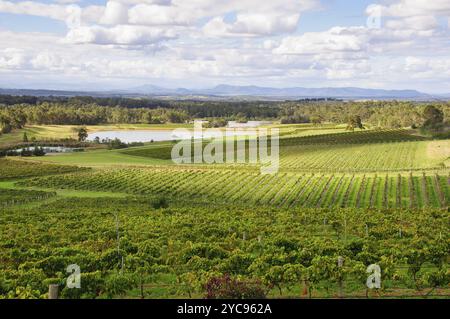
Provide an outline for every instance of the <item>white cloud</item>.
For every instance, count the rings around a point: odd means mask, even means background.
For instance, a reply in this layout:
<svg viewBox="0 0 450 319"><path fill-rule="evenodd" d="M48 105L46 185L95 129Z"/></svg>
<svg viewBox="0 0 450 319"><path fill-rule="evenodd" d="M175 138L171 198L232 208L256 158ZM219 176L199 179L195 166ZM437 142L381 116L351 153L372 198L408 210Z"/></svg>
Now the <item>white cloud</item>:
<svg viewBox="0 0 450 319"><path fill-rule="evenodd" d="M13 48L5 48L7 49L0 50L0 69L19 69L25 67L27 64L27 57L24 51L19 49Z"/></svg>
<svg viewBox="0 0 450 319"><path fill-rule="evenodd" d="M167 30L151 27L136 26L124 25L120 25L110 28L108 28L97 26L75 28L70 30L66 38L69 42L77 44L85 44L87 43L100 44L137 45L144 45L153 44L165 40L175 38L175 34L172 30Z"/></svg>
<svg viewBox="0 0 450 319"><path fill-rule="evenodd" d="M128 5L147 4L166 5L164 6L171 5L172 1L173 0L115 0L115 1Z"/></svg>
<svg viewBox="0 0 450 319"><path fill-rule="evenodd" d="M191 24L195 22L195 17L187 11L180 10L175 7L169 6L153 5L139 4L129 9L130 23L134 24L143 25L187 25Z"/></svg>
<svg viewBox="0 0 450 319"><path fill-rule="evenodd" d="M34 57L30 59L30 65L35 69L40 69L48 71L65 71L68 66L68 62L61 56L48 51L39 53Z"/></svg>
<svg viewBox="0 0 450 319"><path fill-rule="evenodd" d="M81 2L81 0L55 0L56 3L63 4L70 4L77 3Z"/></svg>
<svg viewBox="0 0 450 319"><path fill-rule="evenodd" d="M274 14L298 14L305 11L310 10L319 6L320 1L314 0L298 0L294 1L290 0L273 0L269 1L251 0L230 0L226 1L220 0L198 0L194 1L176 0L172 0L173 4L185 10L197 12L198 16L203 17L210 17L221 16L227 13L232 12L246 14L254 13L257 14L265 14L269 15Z"/></svg>
<svg viewBox="0 0 450 319"><path fill-rule="evenodd" d="M53 19L61 20L65 20L68 14L66 10L66 6L55 4L46 4L37 2L29 1L18 2L4 1L0 0L0 12L10 13L17 14L22 14L38 16L49 17Z"/></svg>
<svg viewBox="0 0 450 319"><path fill-rule="evenodd" d="M274 50L274 53L279 54L294 54L298 55L315 54L330 52L357 52L365 50L367 43L366 29L361 27L345 28L336 27L324 32L312 32L299 36L290 36L283 39L280 46Z"/></svg>
<svg viewBox="0 0 450 319"><path fill-rule="evenodd" d="M103 15L100 20L100 23L109 25L126 24L128 21L128 7L124 4L120 2L116 1L108 1L106 5L106 8Z"/></svg>
<svg viewBox="0 0 450 319"><path fill-rule="evenodd" d="M103 28L111 28L111 32L117 31L123 33L124 25L143 26L165 26L169 29L175 26L185 26L183 33L188 34L199 34L198 24L208 20L203 30L208 35L248 36L249 37L257 35L262 36L295 32L301 12L317 7L319 0L274 0L270 1L248 0L243 1L239 0L197 0L193 1L177 0L109 0L104 6L94 5L81 7L71 3L75 1L60 1L56 4L51 4L34 1L22 1L14 2L0 0L0 12L41 16L59 20L66 22L70 30L68 34L68 39L79 38L86 39L97 38L96 34L108 32ZM232 12L235 16L235 22L225 22L223 16ZM110 44L110 41L94 41L99 44ZM110 36L106 37L111 40L122 36ZM99 30L98 25L104 26ZM161 37L163 41L167 37ZM139 43L140 41L128 41Z"/></svg>
<svg viewBox="0 0 450 319"><path fill-rule="evenodd" d="M421 30L431 30L436 29L439 25L437 19L433 16L414 16L398 19L391 19L386 22L386 27L391 29L406 30L404 29Z"/></svg>
<svg viewBox="0 0 450 319"><path fill-rule="evenodd" d="M384 16L409 17L414 16L433 15L446 16L450 15L450 2L447 0L435 0L431 1L427 0L396 0L398 1L393 1L393 3L389 5L384 5L374 4L369 6L366 11L367 14L370 15L380 11L383 17Z"/></svg>
<svg viewBox="0 0 450 319"><path fill-rule="evenodd" d="M444 78L448 78L450 75L450 58L439 58L435 59L420 57L409 56L405 58L405 62L400 65L403 71L410 73L413 77L422 78L426 78L430 76L434 76L441 79Z"/></svg>
<svg viewBox="0 0 450 319"><path fill-rule="evenodd" d="M272 40L265 40L262 47L267 50L270 50L280 46L280 43L276 41Z"/></svg>
<svg viewBox="0 0 450 319"><path fill-rule="evenodd" d="M284 33L290 33L296 30L300 16L299 14L285 14L285 15L266 13L268 14L254 13L246 13L242 14L238 14L235 21L227 24L222 17L217 17L210 20L203 28L206 35L219 36L246 35L250 36L259 35L272 35Z"/></svg>
<svg viewBox="0 0 450 319"><path fill-rule="evenodd" d="M61 1L56 4L50 4L33 1L27 1L13 2L0 0L0 12L15 14L20 14L45 17L66 22L69 27L74 23L78 24L85 23L91 23L95 21L98 21L105 11L105 7L93 5L81 8L73 1Z"/></svg>
<svg viewBox="0 0 450 319"><path fill-rule="evenodd" d="M357 86L397 87L411 84L430 87L443 87L449 83L450 69L450 30L441 24L449 15L449 1L430 1L388 0L385 5L370 5L366 11L371 14L378 8L383 14L381 28L373 29L361 26L340 27L336 26L324 31L304 33L297 25L304 15L319 5L319 0L227 0L111 0L102 5L86 5L86 1L59 0L52 2L0 0L0 12L35 15L69 22L66 36L59 36L43 33L9 32L0 30L0 73L7 75L0 78L0 86L15 80L22 83L22 79L66 79L75 83L113 82L122 87L132 82L144 83L151 79L171 84L210 86L220 83L251 84L287 86L303 85L314 86L352 85Z"/></svg>

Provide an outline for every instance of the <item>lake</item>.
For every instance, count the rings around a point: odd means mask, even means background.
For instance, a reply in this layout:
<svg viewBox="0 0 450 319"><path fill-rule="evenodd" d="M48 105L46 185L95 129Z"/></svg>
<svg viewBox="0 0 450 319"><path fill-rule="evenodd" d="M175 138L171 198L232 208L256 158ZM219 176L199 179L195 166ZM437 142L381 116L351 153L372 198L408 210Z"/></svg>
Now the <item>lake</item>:
<svg viewBox="0 0 450 319"><path fill-rule="evenodd" d="M161 141L168 141L186 139L192 138L193 133L185 134L181 134L172 130L113 130L109 131L100 131L89 134L87 141L93 141L98 137L100 141L110 139L112 140L116 138L126 143L140 142ZM229 128L254 128L261 125L266 124L266 122L258 121L253 121L245 123L230 122L229 121ZM206 138L216 137L220 136L221 132L208 132L206 128L203 131L203 137ZM231 132L227 132L227 136L235 136L246 135L245 131L235 131ZM193 138L201 138L202 134L195 134Z"/></svg>
<svg viewBox="0 0 450 319"><path fill-rule="evenodd" d="M113 140L113 139L117 138L123 142L127 143L140 142L149 142L153 140L154 142L163 141L168 141L177 140L188 139L192 138L192 133L188 134L184 134L176 133L170 130L120 130L116 131L108 131L96 132L89 135L87 141L93 141L98 137L100 141L109 139ZM221 132L208 132L204 131L203 137L206 138L217 137L221 136ZM231 136L246 135L242 132L227 132L227 136ZM200 138L203 136L200 134L195 134L193 138Z"/></svg>
<svg viewBox="0 0 450 319"><path fill-rule="evenodd" d="M59 147L47 146L43 146L39 148L42 148L45 153L67 153L83 151L83 149L81 148L75 148L63 147L57 146ZM32 151L36 150L34 149L36 148L32 146L30 147L26 147L25 150ZM21 148L19 149L10 150L17 153L21 153L23 149Z"/></svg>
<svg viewBox="0 0 450 319"><path fill-rule="evenodd" d="M255 128L264 125L268 125L273 123L269 121L250 121L243 123L242 123L235 121L229 121L227 127L230 128Z"/></svg>
<svg viewBox="0 0 450 319"><path fill-rule="evenodd" d="M115 131L102 131L93 133L88 135L88 141L92 141L99 137L100 141L109 139L113 140L113 139L117 138L126 143L141 142L160 141L164 141L177 140L176 136L173 136L173 132L170 130L117 130Z"/></svg>

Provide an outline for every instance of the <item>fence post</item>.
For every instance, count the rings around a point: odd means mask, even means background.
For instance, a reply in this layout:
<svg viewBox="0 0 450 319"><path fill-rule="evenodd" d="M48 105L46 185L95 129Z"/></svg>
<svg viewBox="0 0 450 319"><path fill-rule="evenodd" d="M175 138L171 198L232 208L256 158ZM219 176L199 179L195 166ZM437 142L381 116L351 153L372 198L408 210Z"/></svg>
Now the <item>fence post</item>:
<svg viewBox="0 0 450 319"><path fill-rule="evenodd" d="M57 284L50 284L49 286L48 299L58 299L59 287L59 285Z"/></svg>
<svg viewBox="0 0 450 319"><path fill-rule="evenodd" d="M343 298L343 284L341 276L338 281L339 289L339 298ZM344 263L344 259L341 255L340 257L339 255L337 263L338 267L338 268L342 268Z"/></svg>

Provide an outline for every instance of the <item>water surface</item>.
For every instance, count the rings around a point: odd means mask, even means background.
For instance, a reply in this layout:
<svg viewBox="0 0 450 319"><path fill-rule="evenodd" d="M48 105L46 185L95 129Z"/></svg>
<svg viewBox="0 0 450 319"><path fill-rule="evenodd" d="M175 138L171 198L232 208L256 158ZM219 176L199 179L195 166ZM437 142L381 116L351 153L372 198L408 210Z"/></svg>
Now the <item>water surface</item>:
<svg viewBox="0 0 450 319"><path fill-rule="evenodd" d="M112 140L116 138L126 143L141 142L149 142L168 141L195 138L207 138L225 136L235 136L246 135L245 130L239 131L225 132L225 130L220 131L216 130L203 129L203 135L198 132L193 134L192 131L185 130L185 133L179 130L122 130L100 131L89 134L87 141L93 141L98 137L100 141L109 139ZM255 121L245 123L229 122L229 128L243 128L241 129L250 128L254 128L265 123L266 122Z"/></svg>

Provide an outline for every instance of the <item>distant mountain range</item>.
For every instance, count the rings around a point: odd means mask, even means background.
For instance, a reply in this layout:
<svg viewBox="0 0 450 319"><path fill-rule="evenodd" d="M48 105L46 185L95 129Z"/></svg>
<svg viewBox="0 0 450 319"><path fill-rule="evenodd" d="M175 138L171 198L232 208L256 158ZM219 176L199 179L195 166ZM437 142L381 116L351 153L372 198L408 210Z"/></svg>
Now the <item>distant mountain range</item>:
<svg viewBox="0 0 450 319"><path fill-rule="evenodd" d="M414 90L396 90L368 89L353 87L346 87L336 88L332 87L322 88L305 88L299 87L283 88L279 88L252 86L219 85L213 88L205 89L187 89L183 88L171 89L161 87L153 85L144 85L138 87L122 90L100 91L91 92L85 91L32 90L18 89L0 89L0 94L24 95L47 96L74 96L89 95L97 97L113 96L134 97L144 96L183 99L181 98L218 99L236 98L280 100L287 99L321 98L352 99L350 100L363 99L389 99L422 100L449 99L450 94L440 95L433 95L427 94Z"/></svg>
<svg viewBox="0 0 450 319"><path fill-rule="evenodd" d="M306 98L349 98L353 99L358 98L401 98L399 99L431 98L428 94L413 90L395 90L367 89L351 87L337 88L304 88L300 87L284 88L279 88L252 86L243 86L219 85L210 89L190 90L181 88L177 89L168 89L152 85L145 85L139 87L133 88L125 91L136 93L155 95L196 95L219 96L257 96L261 97Z"/></svg>

